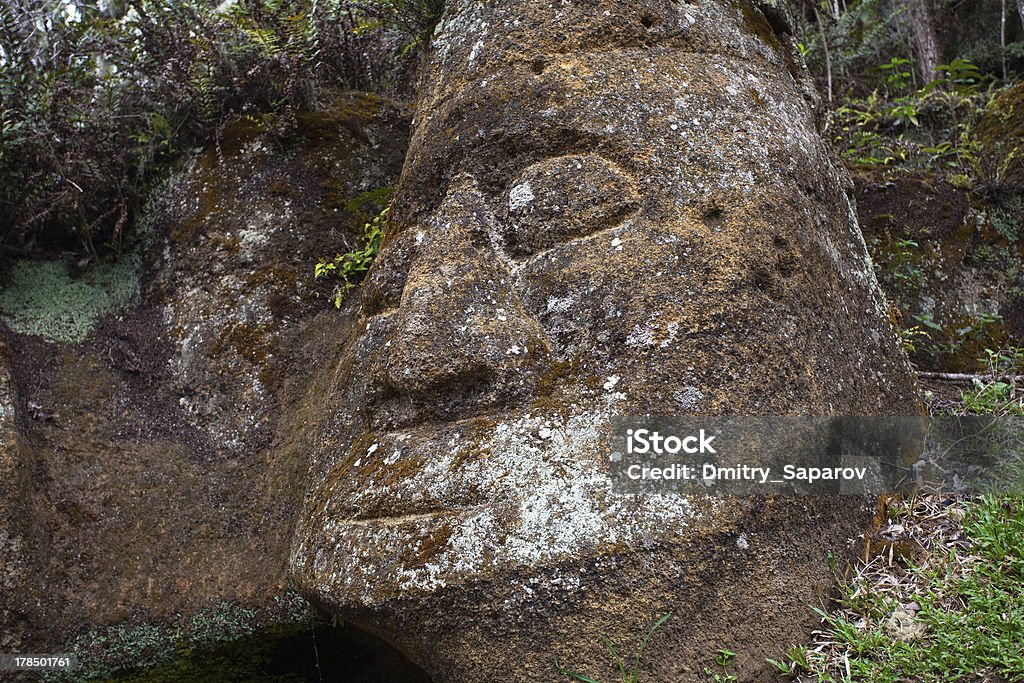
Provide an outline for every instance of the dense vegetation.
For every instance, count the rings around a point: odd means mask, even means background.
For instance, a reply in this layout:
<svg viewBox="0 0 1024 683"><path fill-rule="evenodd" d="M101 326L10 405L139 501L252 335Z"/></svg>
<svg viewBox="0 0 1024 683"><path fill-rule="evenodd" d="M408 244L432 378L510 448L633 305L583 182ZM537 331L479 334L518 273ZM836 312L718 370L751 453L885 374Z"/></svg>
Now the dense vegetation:
<svg viewBox="0 0 1024 683"><path fill-rule="evenodd" d="M227 0L218 5L202 0L7 0L0 5L0 252L40 253L72 252L87 258L118 251L156 169L185 150L217 142L231 119L253 116L283 136L296 124L296 111L316 106L327 89L344 88L393 91L408 87L417 44L439 14L440 0Z"/></svg>
<svg viewBox="0 0 1024 683"><path fill-rule="evenodd" d="M1018 16L1016 7L996 2L928 0L823 0L817 3L801 0L797 9L800 47L825 101L828 114L827 129L851 165L935 169L958 172L971 181L987 185L1003 183L1002 170L985 159L976 126L989 103L1001 89L1016 82L1024 72L1024 15Z"/></svg>
<svg viewBox="0 0 1024 683"><path fill-rule="evenodd" d="M409 87L416 49L441 12L441 0L158 0L10 0L0 5L0 252L70 252L92 256L118 250L156 168L184 150L217 141L230 119L258 116L283 135L295 124L295 111L316 105L325 89L350 88L394 91ZM944 165L983 185L1000 182L999 170L981 164L972 125L994 91L1024 71L1024 34L1015 6L980 0L799 0L794 9L801 48L830 107L830 129L853 164Z"/></svg>

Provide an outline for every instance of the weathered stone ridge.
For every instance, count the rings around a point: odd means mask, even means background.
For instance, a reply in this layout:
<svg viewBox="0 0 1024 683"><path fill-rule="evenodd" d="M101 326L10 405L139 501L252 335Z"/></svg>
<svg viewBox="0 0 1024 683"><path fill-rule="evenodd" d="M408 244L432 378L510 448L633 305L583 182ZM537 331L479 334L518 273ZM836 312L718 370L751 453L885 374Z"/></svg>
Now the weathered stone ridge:
<svg viewBox="0 0 1024 683"><path fill-rule="evenodd" d="M309 429L312 486L292 550L291 569L297 583L320 603L393 641L439 681L554 680L553 655L602 679L613 671L599 636L630 644L667 610L675 614L660 634L666 654L650 666L649 681L695 680L701 659L731 641L744 644L738 670L753 678L781 643L801 639L811 605L830 584L826 550L842 554L871 514L862 499L687 499L675 496L625 496L612 491L601 440L612 414L917 414L914 382L870 265L850 201L851 184L816 132L814 116L791 62L792 44L752 5L734 2L450 2L435 36L385 246L362 288L362 310L336 365L323 372L319 414Z"/></svg>
<svg viewBox="0 0 1024 683"><path fill-rule="evenodd" d="M0 501L4 502L0 510L0 624L5 625L0 635L0 648L7 652L16 652L24 636L27 607L32 601L27 575L30 571L30 551L28 507L31 493L28 468L24 460L17 433L16 416L17 397L10 371L10 351L0 339Z"/></svg>
<svg viewBox="0 0 1024 683"><path fill-rule="evenodd" d="M328 302L332 284L314 281L313 264L359 238L364 222L381 208L358 200L379 195L397 179L405 152L409 117L402 106L371 93L331 93L321 110L296 112L301 128L285 139L254 119L236 120L225 129L219 145L182 162L153 193L138 226L134 253L117 266L129 271L132 295L117 314L72 318L73 328L59 315L39 315L77 333L73 335L46 334L41 326L7 326L0 331L12 349L10 361L0 352L0 634L24 634L24 651L60 652L88 630L152 619L167 634L226 601L241 609L282 612L287 554L292 524L302 502L305 450L293 425L305 422L303 403L311 370L334 353L333 330L339 314ZM72 277L61 265L60 275L74 286L47 290L58 294L83 289L91 277L100 290L112 268L98 267ZM35 295L41 312L63 311L66 301ZM21 414L16 434L13 421L15 405ZM0 651L15 651L2 641Z"/></svg>

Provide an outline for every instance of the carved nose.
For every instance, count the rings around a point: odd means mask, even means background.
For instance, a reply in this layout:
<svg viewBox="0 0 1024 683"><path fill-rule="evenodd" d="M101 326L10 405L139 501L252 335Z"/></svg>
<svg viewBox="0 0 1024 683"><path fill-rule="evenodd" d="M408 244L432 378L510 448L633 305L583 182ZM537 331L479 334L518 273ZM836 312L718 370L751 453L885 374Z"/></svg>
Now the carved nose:
<svg viewBox="0 0 1024 683"><path fill-rule="evenodd" d="M373 421L379 426L468 417L527 398L532 394L539 374L547 367L550 349L539 323L528 315L515 293L511 274L485 241L478 239L485 217L464 198L448 197L409 274L398 309L391 314L390 330L370 382L377 393Z"/></svg>

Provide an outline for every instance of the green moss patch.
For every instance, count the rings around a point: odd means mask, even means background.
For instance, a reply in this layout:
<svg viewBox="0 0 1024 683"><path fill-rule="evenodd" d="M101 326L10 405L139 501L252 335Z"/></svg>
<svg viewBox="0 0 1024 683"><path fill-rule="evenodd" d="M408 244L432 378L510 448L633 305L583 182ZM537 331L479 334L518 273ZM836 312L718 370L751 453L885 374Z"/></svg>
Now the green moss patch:
<svg viewBox="0 0 1024 683"><path fill-rule="evenodd" d="M978 163L983 176L989 181L1019 188L1024 181L1024 93L1024 84L1018 83L992 99L977 127L976 135L982 151Z"/></svg>
<svg viewBox="0 0 1024 683"><path fill-rule="evenodd" d="M82 342L102 316L122 310L140 299L139 269L142 261L137 254L130 254L115 262L100 264L78 278L72 276L64 262L19 260L13 267L7 286L0 292L0 312L5 323L13 330L22 334L39 336L51 342Z"/></svg>
<svg viewBox="0 0 1024 683"><path fill-rule="evenodd" d="M392 647L351 625L325 620L295 593L277 598L273 607L251 609L225 602L187 617L178 614L177 620L116 625L82 634L69 648L78 657L78 668L72 672L49 672L42 678L48 683L94 682L111 683L309 683L332 680L359 683L402 681L409 683L429 683L428 677Z"/></svg>

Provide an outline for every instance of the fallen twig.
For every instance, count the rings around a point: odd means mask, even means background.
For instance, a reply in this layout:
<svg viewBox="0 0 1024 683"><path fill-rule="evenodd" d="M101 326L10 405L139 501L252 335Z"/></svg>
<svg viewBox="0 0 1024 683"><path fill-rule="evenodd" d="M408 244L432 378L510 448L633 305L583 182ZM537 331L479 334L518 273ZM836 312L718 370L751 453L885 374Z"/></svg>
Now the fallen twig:
<svg viewBox="0 0 1024 683"><path fill-rule="evenodd" d="M1003 380L1013 382L1024 381L1024 375L1000 375L982 374L930 372L920 371L916 374L922 379L940 380L954 382L965 382L972 383L976 380L983 381Z"/></svg>

